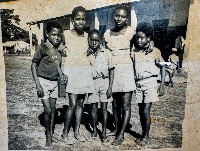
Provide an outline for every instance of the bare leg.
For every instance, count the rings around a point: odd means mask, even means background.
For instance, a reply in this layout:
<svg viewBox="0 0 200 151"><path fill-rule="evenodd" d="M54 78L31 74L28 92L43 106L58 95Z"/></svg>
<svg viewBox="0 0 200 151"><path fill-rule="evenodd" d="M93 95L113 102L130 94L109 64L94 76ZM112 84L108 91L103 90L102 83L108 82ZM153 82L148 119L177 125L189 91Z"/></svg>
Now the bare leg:
<svg viewBox="0 0 200 151"><path fill-rule="evenodd" d="M173 81L172 76L173 78L173 73L169 72L169 86L172 87L173 87L173 83L174 85Z"/></svg>
<svg viewBox="0 0 200 151"><path fill-rule="evenodd" d="M62 138L65 139L67 136L68 138L69 127L70 129L71 122L75 109L75 103L76 101L78 96L75 94L68 94L69 96L69 106L65 114L65 117L64 126Z"/></svg>
<svg viewBox="0 0 200 151"><path fill-rule="evenodd" d="M122 97L122 126L117 138L122 139L120 138L124 138L124 132L130 120L131 114L131 101L132 93L128 92L126 94L125 92L123 96Z"/></svg>
<svg viewBox="0 0 200 151"><path fill-rule="evenodd" d="M50 128L51 134L53 137L55 123L55 116L56 106L55 108L56 103L56 99L50 98L49 102L50 100L51 114L51 123Z"/></svg>
<svg viewBox="0 0 200 151"><path fill-rule="evenodd" d="M83 105L85 97L85 93L84 95L81 94L80 93L76 102L76 107L75 114L76 118L75 127L74 136L77 138L79 134L79 130L82 117L83 109Z"/></svg>
<svg viewBox="0 0 200 151"><path fill-rule="evenodd" d="M118 127L118 123L117 110L117 104L115 99L114 98L112 104L113 110L113 114L115 122L115 134L117 131Z"/></svg>
<svg viewBox="0 0 200 151"><path fill-rule="evenodd" d="M93 132L91 136L92 137L97 137L97 115L98 103L93 103L91 104L92 108L92 122Z"/></svg>
<svg viewBox="0 0 200 151"><path fill-rule="evenodd" d="M52 146L52 140L50 124L51 124L51 109L49 101L49 99L42 99L42 101L44 109L44 121L46 132L45 130L46 138L46 146L48 147Z"/></svg>
<svg viewBox="0 0 200 151"><path fill-rule="evenodd" d="M118 93L114 93L113 96L113 103L112 101L113 109L113 114L115 121L115 130L116 136L120 128L121 124L121 103L120 99L121 101L121 97Z"/></svg>
<svg viewBox="0 0 200 151"><path fill-rule="evenodd" d="M128 92L124 93L121 93L122 97L121 101L122 103L122 126L119 132L119 133L112 144L113 145L119 145L123 142L124 138L124 132L130 120L131 114L131 102L132 92Z"/></svg>
<svg viewBox="0 0 200 151"><path fill-rule="evenodd" d="M141 123L143 132L142 135L141 143L144 143L142 144L146 143L145 141L149 140L149 134L151 121L150 120L150 111L152 104L153 103L139 103L139 111Z"/></svg>
<svg viewBox="0 0 200 151"><path fill-rule="evenodd" d="M107 104L109 103L105 102L101 102L101 107L103 119L102 128L102 140L106 140L106 133L107 121L108 117L107 110Z"/></svg>

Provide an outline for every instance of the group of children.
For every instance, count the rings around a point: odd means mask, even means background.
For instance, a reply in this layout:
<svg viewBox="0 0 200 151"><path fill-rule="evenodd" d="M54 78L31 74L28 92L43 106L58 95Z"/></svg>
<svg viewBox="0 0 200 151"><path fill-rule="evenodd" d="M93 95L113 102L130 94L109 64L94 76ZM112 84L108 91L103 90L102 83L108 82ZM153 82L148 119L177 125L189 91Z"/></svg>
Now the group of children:
<svg viewBox="0 0 200 151"><path fill-rule="evenodd" d="M79 131L83 110L84 103L91 103L92 113L91 111L93 131L90 138L97 138L97 117L98 103L100 102L103 120L102 125L102 133L100 137L103 143L107 141L106 131L108 115L107 114L107 103L113 102L113 114L115 121L115 138L111 145L120 145L124 140L124 133L131 116L131 105L132 95L135 95L135 100L138 104L140 117L143 133L141 137L135 141L140 145L145 145L149 142L150 120L150 111L152 103L159 100L158 95L164 95L164 84L165 66L159 63L162 59L160 51L152 43L152 26L148 23L140 23L135 32L135 29L127 26L129 12L124 5L119 5L115 8L113 17L115 25L113 29L107 30L103 37L99 31L94 29L87 34L83 31L87 20L87 14L85 9L80 6L75 8L72 12L72 21L73 29L64 32L61 25L57 22L53 21L48 22L46 29L46 42L38 46L32 60L32 72L36 85L38 97L41 98L44 108L44 113L46 141L46 146L51 146L54 129L55 112L56 98L58 98L58 87L57 82L59 77L62 83L66 84L66 90L69 100L69 106L66 111L65 116L63 133L61 137L68 144L74 144L68 135L70 129L73 116L75 113L75 119L74 138L80 141L85 141L84 136L80 135ZM157 81L160 73L161 75L161 82L158 87ZM129 44L133 37L135 38L132 46Z"/></svg>

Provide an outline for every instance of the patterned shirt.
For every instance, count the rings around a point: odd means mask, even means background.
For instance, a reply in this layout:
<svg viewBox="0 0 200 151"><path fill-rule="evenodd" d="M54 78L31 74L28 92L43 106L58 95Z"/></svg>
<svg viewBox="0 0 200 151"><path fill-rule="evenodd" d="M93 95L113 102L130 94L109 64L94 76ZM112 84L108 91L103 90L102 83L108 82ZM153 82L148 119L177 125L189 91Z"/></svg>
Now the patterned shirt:
<svg viewBox="0 0 200 151"><path fill-rule="evenodd" d="M42 77L48 80L54 81L57 80L58 76L57 66L59 65L60 67L62 59L61 54L61 53L65 51L66 48L65 47L61 42L60 46L57 49L53 47L53 46L48 40L46 43L42 44L37 47L33 57L32 62L36 63L37 65L37 73L38 77Z"/></svg>

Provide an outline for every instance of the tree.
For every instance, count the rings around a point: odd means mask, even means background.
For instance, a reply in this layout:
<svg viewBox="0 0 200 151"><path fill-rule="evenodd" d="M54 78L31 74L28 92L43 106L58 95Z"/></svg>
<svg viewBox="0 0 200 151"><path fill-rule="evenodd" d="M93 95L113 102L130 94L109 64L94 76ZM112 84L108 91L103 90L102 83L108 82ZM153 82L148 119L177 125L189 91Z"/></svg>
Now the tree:
<svg viewBox="0 0 200 151"><path fill-rule="evenodd" d="M15 25L20 25L20 20L19 15L13 15L14 11L14 9L2 9L1 12L1 17L2 33L2 41L4 42L9 41L22 40L28 43L30 43L29 34L29 32ZM38 43L37 42L36 35L33 35L33 43L34 45Z"/></svg>

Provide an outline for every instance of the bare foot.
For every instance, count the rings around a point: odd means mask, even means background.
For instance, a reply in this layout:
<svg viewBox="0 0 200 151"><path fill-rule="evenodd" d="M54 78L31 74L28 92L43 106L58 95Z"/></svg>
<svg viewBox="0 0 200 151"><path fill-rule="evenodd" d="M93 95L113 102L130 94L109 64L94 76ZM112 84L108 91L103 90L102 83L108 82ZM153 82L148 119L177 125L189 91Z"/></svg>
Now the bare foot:
<svg viewBox="0 0 200 151"><path fill-rule="evenodd" d="M145 146L145 145L149 144L150 141L149 138L141 138L137 143L137 145L141 146Z"/></svg>
<svg viewBox="0 0 200 151"><path fill-rule="evenodd" d="M48 147L51 147L52 145L52 138L51 134L47 134L46 137L46 145L44 146Z"/></svg>
<svg viewBox="0 0 200 151"><path fill-rule="evenodd" d="M110 144L116 146L121 145L124 140L123 136L122 138L115 138L115 140Z"/></svg>
<svg viewBox="0 0 200 151"><path fill-rule="evenodd" d="M91 138L96 138L97 136L97 132L93 132L91 136Z"/></svg>
<svg viewBox="0 0 200 151"><path fill-rule="evenodd" d="M66 137L63 133L61 136L63 142L69 145L73 145L74 143L73 139L70 139L67 135Z"/></svg>

